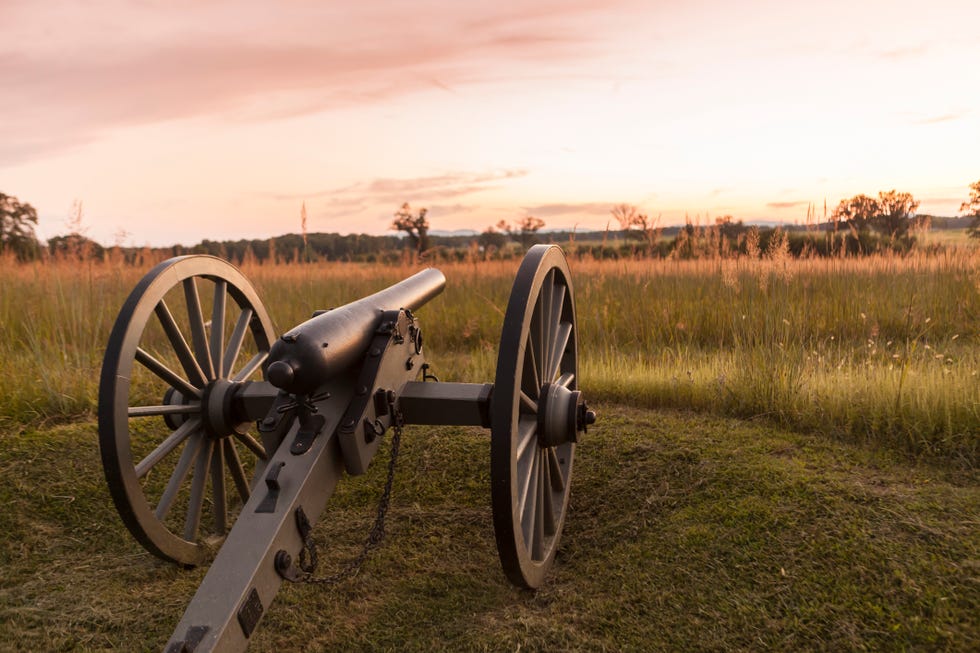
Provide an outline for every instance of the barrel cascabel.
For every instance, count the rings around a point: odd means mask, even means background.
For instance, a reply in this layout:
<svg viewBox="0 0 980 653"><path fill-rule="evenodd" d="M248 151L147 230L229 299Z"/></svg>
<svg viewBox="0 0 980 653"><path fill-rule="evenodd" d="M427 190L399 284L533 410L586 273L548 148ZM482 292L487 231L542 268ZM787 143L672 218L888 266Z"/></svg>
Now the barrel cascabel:
<svg viewBox="0 0 980 653"><path fill-rule="evenodd" d="M363 358L384 311L402 309L415 311L443 291L446 281L444 275L437 269L427 269L370 296L320 314L287 331L271 346L267 375L269 382L280 389L296 395L310 395L328 379L346 370Z"/></svg>

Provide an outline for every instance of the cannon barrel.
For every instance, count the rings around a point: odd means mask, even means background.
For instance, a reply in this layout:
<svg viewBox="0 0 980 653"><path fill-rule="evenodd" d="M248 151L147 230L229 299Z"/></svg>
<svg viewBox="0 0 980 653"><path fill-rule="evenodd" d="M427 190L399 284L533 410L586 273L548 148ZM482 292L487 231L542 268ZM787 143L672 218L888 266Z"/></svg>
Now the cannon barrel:
<svg viewBox="0 0 980 653"><path fill-rule="evenodd" d="M439 294L445 287L445 276L437 269L429 268L372 295L317 315L284 333L271 347L267 375L269 382L281 389L296 395L309 395L333 376L345 370L362 359L379 324L383 311L401 309L416 310Z"/></svg>

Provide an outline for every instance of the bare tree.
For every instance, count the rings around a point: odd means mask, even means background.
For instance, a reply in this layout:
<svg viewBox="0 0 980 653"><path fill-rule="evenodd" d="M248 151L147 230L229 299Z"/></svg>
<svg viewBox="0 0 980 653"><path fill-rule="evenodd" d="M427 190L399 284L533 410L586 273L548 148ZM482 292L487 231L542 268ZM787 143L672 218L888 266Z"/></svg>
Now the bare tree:
<svg viewBox="0 0 980 653"><path fill-rule="evenodd" d="M427 208L420 208L417 214L413 213L410 205L406 202L394 215L391 229L405 232L411 245L416 251L417 256L421 256L429 247L429 224L426 218Z"/></svg>
<svg viewBox="0 0 980 653"><path fill-rule="evenodd" d="M660 213L656 218L652 218L645 214L638 214L633 222L641 234L651 253L661 232L659 225L661 217Z"/></svg>
<svg viewBox="0 0 980 653"><path fill-rule="evenodd" d="M661 232L659 226L660 214L655 219L644 213L640 213L636 206L624 203L614 205L610 211L611 215L619 224L626 237L632 237L644 241L651 252Z"/></svg>
<svg viewBox="0 0 980 653"><path fill-rule="evenodd" d="M527 216L517 221L519 237L522 247L526 249L534 242L536 233L546 225L543 220L533 216Z"/></svg>
<svg viewBox="0 0 980 653"><path fill-rule="evenodd" d="M526 216L526 217L515 220L512 225L505 220L501 220L492 228L501 233L505 233L511 238L521 244L522 248L527 249L536 239L536 233L546 225L543 220L533 216Z"/></svg>
<svg viewBox="0 0 980 653"><path fill-rule="evenodd" d="M614 205L610 211L611 215L619 224L622 231L627 232L635 225L638 211L636 206L624 203Z"/></svg>

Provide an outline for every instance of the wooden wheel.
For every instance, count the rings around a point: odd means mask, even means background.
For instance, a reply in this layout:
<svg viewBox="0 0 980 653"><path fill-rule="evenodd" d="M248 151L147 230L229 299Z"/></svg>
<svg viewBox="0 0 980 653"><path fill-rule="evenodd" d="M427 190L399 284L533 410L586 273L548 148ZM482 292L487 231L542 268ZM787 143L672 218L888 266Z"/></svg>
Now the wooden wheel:
<svg viewBox="0 0 980 653"><path fill-rule="evenodd" d="M493 518L498 551L505 573L516 586L538 588L553 563L567 510L577 435L594 416L587 412L577 387L577 346L575 309L569 271L562 251L558 246L536 245L529 250L519 269L505 315L491 406L491 471Z"/></svg>
<svg viewBox="0 0 980 653"><path fill-rule="evenodd" d="M187 565L202 563L208 548L220 542L249 495L251 475L259 461L269 458L265 447L247 431L250 425L238 393L249 381L261 376L274 334L273 325L251 284L233 265L211 256L187 256L171 259L153 267L128 297L114 325L104 358L100 383L98 416L103 467L114 503L128 529L147 550L164 559ZM251 409L255 414L268 405L268 396Z"/></svg>

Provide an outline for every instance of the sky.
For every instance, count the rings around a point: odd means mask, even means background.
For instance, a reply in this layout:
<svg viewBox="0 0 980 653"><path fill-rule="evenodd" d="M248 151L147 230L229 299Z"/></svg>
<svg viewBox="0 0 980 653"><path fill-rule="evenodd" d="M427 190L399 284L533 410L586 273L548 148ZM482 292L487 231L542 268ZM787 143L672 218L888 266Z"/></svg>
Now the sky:
<svg viewBox="0 0 980 653"><path fill-rule="evenodd" d="M309 231L388 234L393 214L404 203L427 208L432 230L475 229L533 214L552 228L605 229L614 203L633 204L665 226L731 214L736 220L804 222L811 203L820 218L843 198L894 189L913 193L923 214L956 215L980 175L980 6L976 0L795 0L585 0L405 1L257 0L1 0L0 5L0 191L37 208L41 239L65 233L78 203L85 234L104 244L157 245L269 237L301 230L301 209L305 203Z"/></svg>

